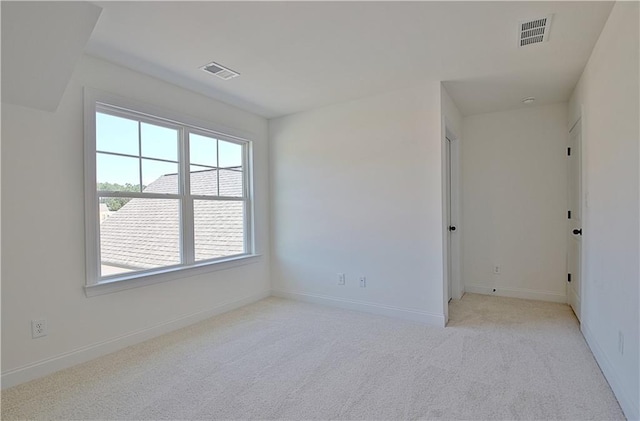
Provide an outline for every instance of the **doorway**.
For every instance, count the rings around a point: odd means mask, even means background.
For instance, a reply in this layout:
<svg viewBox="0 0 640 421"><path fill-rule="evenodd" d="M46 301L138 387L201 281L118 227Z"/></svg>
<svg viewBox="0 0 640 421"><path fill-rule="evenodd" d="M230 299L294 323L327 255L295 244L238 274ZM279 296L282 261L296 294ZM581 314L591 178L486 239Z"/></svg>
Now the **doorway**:
<svg viewBox="0 0 640 421"><path fill-rule="evenodd" d="M579 119L570 130L568 149L567 147L568 169L568 217L569 221L568 228L568 242L567 265L568 269L567 280L567 295L568 301L578 320L581 320L581 295L582 239L582 150L581 125L581 119Z"/></svg>

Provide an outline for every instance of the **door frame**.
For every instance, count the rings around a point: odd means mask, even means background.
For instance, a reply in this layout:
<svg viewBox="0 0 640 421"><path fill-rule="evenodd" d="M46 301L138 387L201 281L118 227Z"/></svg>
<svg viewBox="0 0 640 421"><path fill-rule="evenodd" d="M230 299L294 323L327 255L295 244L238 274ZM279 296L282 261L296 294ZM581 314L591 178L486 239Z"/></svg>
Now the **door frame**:
<svg viewBox="0 0 640 421"><path fill-rule="evenodd" d="M443 300L445 319L445 323L448 322L448 290L451 283L451 299L460 299L465 292L461 278L461 248L462 240L461 196L460 137L450 129L451 125L443 118L442 152L443 220ZM451 209L449 209L448 192L448 182L449 173L451 178ZM456 231L449 236L449 211L451 211L451 225L456 226ZM451 150L451 156L448 155Z"/></svg>

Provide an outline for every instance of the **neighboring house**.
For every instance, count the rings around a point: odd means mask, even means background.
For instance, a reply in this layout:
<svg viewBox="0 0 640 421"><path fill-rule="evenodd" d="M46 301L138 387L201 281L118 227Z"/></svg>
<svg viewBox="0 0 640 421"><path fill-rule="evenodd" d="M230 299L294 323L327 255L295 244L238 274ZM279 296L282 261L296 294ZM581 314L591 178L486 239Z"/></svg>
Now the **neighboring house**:
<svg viewBox="0 0 640 421"><path fill-rule="evenodd" d="M99 205L100 223L101 223L105 220L111 215L112 211L110 211L105 203L100 203Z"/></svg>
<svg viewBox="0 0 640 421"><path fill-rule="evenodd" d="M180 263L179 201L175 199L149 199L133 198L117 211L112 213L100 226L102 272L103 276L135 270L143 270ZM234 255L243 253L244 228L243 223L243 201L194 200L194 207L199 211L195 213L194 239L195 243L196 261ZM197 171L191 173L191 194L199 195L216 196L219 182L220 196L235 197L242 197L242 172L239 168L229 169ZM156 193L178 193L178 173L163 175L148 186L143 192Z"/></svg>

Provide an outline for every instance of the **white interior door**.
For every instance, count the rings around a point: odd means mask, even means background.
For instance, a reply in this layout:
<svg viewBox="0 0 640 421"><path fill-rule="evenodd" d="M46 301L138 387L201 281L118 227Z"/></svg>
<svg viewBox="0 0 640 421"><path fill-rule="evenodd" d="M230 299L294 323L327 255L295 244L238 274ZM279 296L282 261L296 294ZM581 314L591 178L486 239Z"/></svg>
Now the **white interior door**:
<svg viewBox="0 0 640 421"><path fill-rule="evenodd" d="M568 213L569 219L568 230L568 266L567 289L568 301L578 319L580 320L581 288L581 251L582 229L582 179L581 156L581 121L579 120L571 130L568 148L568 196L569 208Z"/></svg>
<svg viewBox="0 0 640 421"><path fill-rule="evenodd" d="M453 206L452 195L452 142L447 136L446 141L446 163L447 167L446 172L446 202L447 206L446 219L447 217L446 225L448 229L447 242L447 262L448 294L447 298L449 302L453 296L452 292L453 276L453 265L452 263L453 259L452 234L455 232L456 228L453 224L452 219Z"/></svg>

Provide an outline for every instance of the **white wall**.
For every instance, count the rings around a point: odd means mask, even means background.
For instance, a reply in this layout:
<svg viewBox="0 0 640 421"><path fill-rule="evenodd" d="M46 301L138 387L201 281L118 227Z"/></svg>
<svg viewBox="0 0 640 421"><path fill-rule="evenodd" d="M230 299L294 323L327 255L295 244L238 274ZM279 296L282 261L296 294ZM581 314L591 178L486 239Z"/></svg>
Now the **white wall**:
<svg viewBox="0 0 640 421"><path fill-rule="evenodd" d="M442 200L440 83L433 82L414 87L285 117L270 121L272 216L272 283L275 294L419 320L440 325L444 325L443 302ZM336 275L339 271L347 274L346 286L337 286ZM359 275L367 275L367 288L360 288L358 280Z"/></svg>
<svg viewBox="0 0 640 421"><path fill-rule="evenodd" d="M596 358L629 419L640 419L639 312L639 214L639 87L639 6L637 2L617 2L613 9L571 99L569 125L573 124L582 112L582 125L584 193L589 195L583 215L583 253L582 330ZM620 331L624 336L624 354L618 351L618 337Z"/></svg>
<svg viewBox="0 0 640 421"><path fill-rule="evenodd" d="M83 57L76 69L57 111L52 113L6 104L2 105L2 354L3 386L7 386L121 347L212 314L268 295L270 290L268 244L268 172L267 121L262 118L127 69L90 57ZM263 257L256 263L240 267L90 298L84 295L85 274L84 268L83 126L83 86L88 86L171 110L183 112L194 117L246 132L254 141L256 225L256 246ZM30 319L47 318L50 332L47 337L31 340Z"/></svg>
<svg viewBox="0 0 640 421"><path fill-rule="evenodd" d="M463 196L463 278L466 292L491 293L495 287L497 295L566 302L567 173L566 152L568 133L566 125L567 103L464 117L462 150ZM494 264L501 267L501 274L493 274Z"/></svg>

